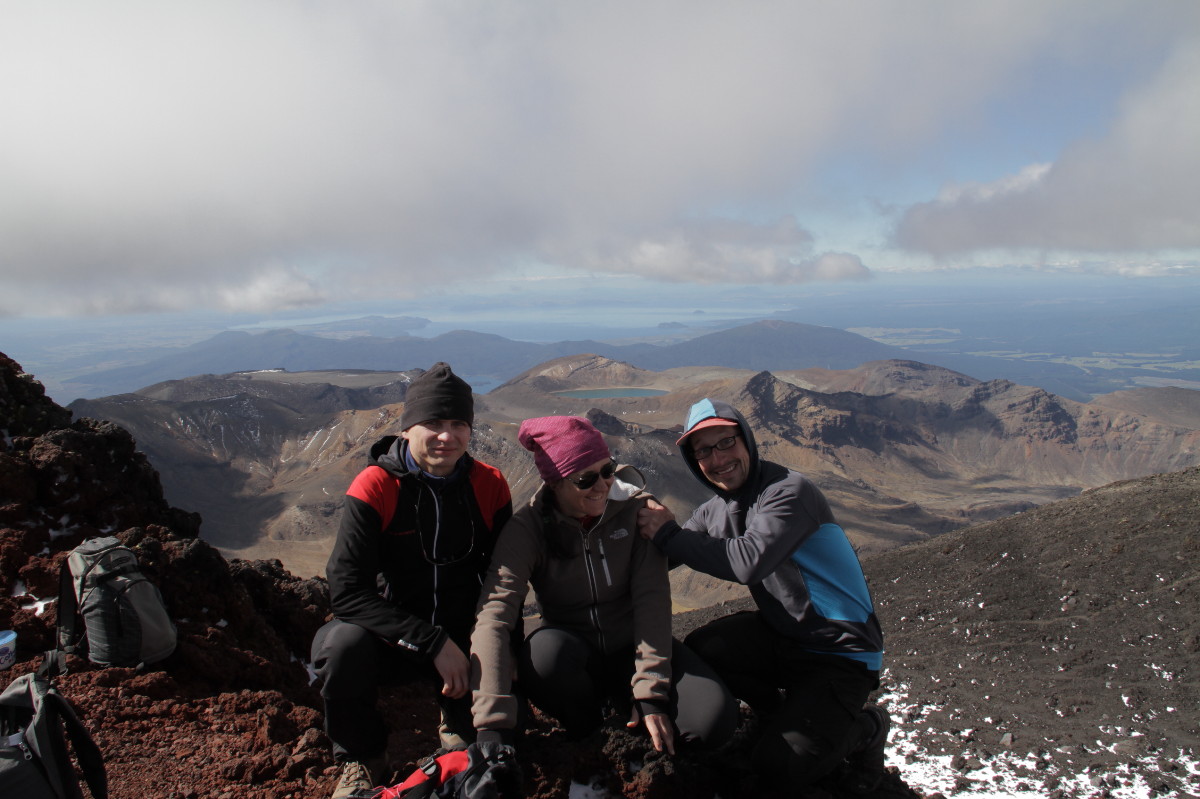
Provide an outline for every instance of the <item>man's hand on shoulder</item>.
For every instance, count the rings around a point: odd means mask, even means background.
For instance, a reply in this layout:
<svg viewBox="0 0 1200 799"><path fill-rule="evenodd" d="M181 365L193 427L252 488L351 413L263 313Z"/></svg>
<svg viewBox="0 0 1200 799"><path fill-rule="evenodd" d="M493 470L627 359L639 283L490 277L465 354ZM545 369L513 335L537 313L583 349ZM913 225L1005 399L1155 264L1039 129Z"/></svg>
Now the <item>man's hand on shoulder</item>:
<svg viewBox="0 0 1200 799"><path fill-rule="evenodd" d="M660 528L666 523L676 521L670 509L653 499L648 499L644 507L638 511L638 533L647 540L651 540Z"/></svg>

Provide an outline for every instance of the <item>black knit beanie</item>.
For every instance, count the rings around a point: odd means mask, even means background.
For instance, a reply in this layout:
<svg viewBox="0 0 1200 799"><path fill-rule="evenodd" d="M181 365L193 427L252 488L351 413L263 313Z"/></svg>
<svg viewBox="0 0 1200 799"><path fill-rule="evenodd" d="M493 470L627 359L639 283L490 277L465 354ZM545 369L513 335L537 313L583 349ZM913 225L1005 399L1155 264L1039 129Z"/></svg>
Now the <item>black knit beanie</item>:
<svg viewBox="0 0 1200 799"><path fill-rule="evenodd" d="M462 420L473 426L473 396L471 386L453 373L451 367L446 362L438 362L411 383L406 393L405 404L401 419L401 430L406 430L416 424L430 420Z"/></svg>

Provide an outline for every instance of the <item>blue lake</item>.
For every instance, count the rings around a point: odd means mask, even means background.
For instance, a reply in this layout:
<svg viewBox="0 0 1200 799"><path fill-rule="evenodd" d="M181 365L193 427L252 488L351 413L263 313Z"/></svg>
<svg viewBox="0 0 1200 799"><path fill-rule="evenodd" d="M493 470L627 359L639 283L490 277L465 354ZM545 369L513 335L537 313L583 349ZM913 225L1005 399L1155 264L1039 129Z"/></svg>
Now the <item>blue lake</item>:
<svg viewBox="0 0 1200 799"><path fill-rule="evenodd" d="M592 389L552 392L557 396L576 398L617 398L646 397L663 395L670 392L664 390L635 388L625 388Z"/></svg>

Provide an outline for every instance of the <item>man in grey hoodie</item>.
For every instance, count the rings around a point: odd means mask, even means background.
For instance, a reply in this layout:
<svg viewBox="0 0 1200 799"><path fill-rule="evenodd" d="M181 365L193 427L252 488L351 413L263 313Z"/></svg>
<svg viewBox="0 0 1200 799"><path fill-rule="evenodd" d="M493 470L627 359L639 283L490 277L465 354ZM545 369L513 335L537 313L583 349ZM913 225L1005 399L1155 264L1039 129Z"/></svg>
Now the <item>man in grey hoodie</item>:
<svg viewBox="0 0 1200 799"><path fill-rule="evenodd" d="M878 684L883 648L882 634L858 557L821 491L802 474L759 457L753 434L742 414L727 403L706 398L692 406L678 446L693 475L716 493L681 527L670 510L652 499L639 514L639 533L664 551L672 563L748 586L758 609L726 616L693 632L684 643L712 665L736 697L748 703L761 721L761 735L752 753L756 770L768 784L791 790L811 785L842 767L844 780L863 791L873 790L884 773L883 752L890 721L884 710L864 703Z"/></svg>

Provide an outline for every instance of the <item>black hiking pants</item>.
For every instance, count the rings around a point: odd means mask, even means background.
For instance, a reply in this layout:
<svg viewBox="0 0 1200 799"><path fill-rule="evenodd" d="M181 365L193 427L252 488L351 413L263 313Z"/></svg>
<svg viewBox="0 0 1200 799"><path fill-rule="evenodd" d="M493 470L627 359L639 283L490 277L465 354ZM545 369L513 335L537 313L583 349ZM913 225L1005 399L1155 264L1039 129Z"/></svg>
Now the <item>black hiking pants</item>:
<svg viewBox="0 0 1200 799"><path fill-rule="evenodd" d="M859 662L839 656L816 653L803 649L798 643L773 631L754 610L723 617L691 633L684 641L722 677L734 695L752 707L761 724L761 736L755 744L752 756L755 769L767 782L789 790L811 785L835 769L876 725L861 711L869 695L878 685L878 673Z"/></svg>
<svg viewBox="0 0 1200 799"><path fill-rule="evenodd" d="M630 682L634 672L634 647L605 655L578 633L546 625L530 634L520 652L518 672L522 691L534 705L557 720L572 739L583 738L601 725L606 703L627 718L632 710ZM738 723L737 703L714 671L683 643L673 641L671 660L672 682L667 710L674 723L680 741L717 746L731 737Z"/></svg>
<svg viewBox="0 0 1200 799"><path fill-rule="evenodd" d="M360 626L334 619L320 628L314 638L311 651L313 667L323 683L321 691L325 709L325 731L332 743L335 760L340 763L352 760L364 761L385 753L389 729L378 705L379 686L387 684L400 684L417 681L428 683L452 729L468 733L472 730L469 693L460 699L450 699L441 695L442 680L429 660L418 662L407 652L385 644L376 636ZM430 752L437 748L437 740L431 737ZM466 651L465 642L455 641ZM430 730L438 726L431 722Z"/></svg>

